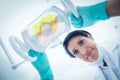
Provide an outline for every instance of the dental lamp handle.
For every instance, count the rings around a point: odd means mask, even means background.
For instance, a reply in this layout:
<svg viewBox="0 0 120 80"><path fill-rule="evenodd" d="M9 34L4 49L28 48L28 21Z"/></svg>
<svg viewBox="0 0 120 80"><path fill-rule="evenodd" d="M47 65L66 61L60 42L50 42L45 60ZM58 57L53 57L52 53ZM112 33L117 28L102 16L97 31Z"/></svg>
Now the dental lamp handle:
<svg viewBox="0 0 120 80"><path fill-rule="evenodd" d="M0 44L8 59L11 65L12 69L16 69L17 68L25 62L27 61L24 60L18 63L16 63L14 59L9 52L9 51L6 46L4 42L0 36Z"/></svg>
<svg viewBox="0 0 120 80"><path fill-rule="evenodd" d="M0 36L0 44L7 57L10 62L10 64L14 64L16 62L10 57L12 57L9 52L4 42Z"/></svg>
<svg viewBox="0 0 120 80"><path fill-rule="evenodd" d="M79 19L79 13L78 15L77 9L71 1L72 0L60 0L65 9L65 12L68 16L71 11L77 19L78 17Z"/></svg>
<svg viewBox="0 0 120 80"><path fill-rule="evenodd" d="M22 57L24 59L31 62L35 61L37 58L35 58L37 57L33 58L28 55L28 50L30 49L26 44L21 41L16 37L14 36L10 36L9 39L9 41L12 47L16 52L17 54L18 52L18 55Z"/></svg>

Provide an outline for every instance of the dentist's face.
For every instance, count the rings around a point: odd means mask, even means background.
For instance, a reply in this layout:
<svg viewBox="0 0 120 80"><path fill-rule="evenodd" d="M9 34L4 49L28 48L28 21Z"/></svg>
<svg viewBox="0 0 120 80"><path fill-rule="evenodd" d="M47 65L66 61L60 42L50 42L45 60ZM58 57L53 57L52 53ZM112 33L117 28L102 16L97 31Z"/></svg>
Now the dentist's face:
<svg viewBox="0 0 120 80"><path fill-rule="evenodd" d="M76 36L71 39L68 43L68 49L71 53L73 55L77 58L81 59L86 62L90 62L95 61L98 59L98 51L96 47L96 44L93 39L91 35L87 36L89 37L80 36Z"/></svg>

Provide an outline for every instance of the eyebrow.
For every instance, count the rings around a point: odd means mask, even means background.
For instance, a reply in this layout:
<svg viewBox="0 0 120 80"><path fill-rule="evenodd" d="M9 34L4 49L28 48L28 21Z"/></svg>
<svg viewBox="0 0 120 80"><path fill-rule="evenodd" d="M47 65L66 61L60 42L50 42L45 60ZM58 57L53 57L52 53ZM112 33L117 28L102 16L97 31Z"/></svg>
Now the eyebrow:
<svg viewBox="0 0 120 80"><path fill-rule="evenodd" d="M75 51L79 49L73 49L72 51L73 55ZM78 45L81 39L78 39L77 42Z"/></svg>
<svg viewBox="0 0 120 80"><path fill-rule="evenodd" d="M77 43L78 45L81 39L78 39Z"/></svg>
<svg viewBox="0 0 120 80"><path fill-rule="evenodd" d="M73 54L72 55L74 54L75 50L74 48L72 51Z"/></svg>
<svg viewBox="0 0 120 80"><path fill-rule="evenodd" d="M78 50L77 49L73 49L72 53L73 51L74 56L75 54L74 53L76 53L74 52Z"/></svg>

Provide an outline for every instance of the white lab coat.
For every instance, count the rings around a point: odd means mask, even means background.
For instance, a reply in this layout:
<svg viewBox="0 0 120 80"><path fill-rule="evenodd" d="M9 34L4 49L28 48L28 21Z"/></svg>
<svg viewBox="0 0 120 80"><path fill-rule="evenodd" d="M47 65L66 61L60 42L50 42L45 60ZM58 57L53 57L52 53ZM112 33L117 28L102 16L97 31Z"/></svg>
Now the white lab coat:
<svg viewBox="0 0 120 80"><path fill-rule="evenodd" d="M103 74L106 80L120 80L120 39L118 38L117 38L113 40L112 38L112 41L107 41L106 43L102 44L102 47L106 50L109 55L109 58L110 59L105 59L105 62L110 65L107 67L102 67L104 66L100 67L99 67ZM108 55L104 55L105 57L108 56Z"/></svg>

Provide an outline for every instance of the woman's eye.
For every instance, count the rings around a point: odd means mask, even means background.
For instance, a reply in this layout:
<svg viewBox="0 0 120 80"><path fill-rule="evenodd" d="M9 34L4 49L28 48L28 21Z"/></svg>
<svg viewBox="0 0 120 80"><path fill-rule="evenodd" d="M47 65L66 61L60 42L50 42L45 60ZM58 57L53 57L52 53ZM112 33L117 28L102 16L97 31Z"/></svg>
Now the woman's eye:
<svg viewBox="0 0 120 80"><path fill-rule="evenodd" d="M80 51L76 50L74 51L74 55L78 54L79 52Z"/></svg>
<svg viewBox="0 0 120 80"><path fill-rule="evenodd" d="M83 45L83 40L80 40L78 43L80 46Z"/></svg>

